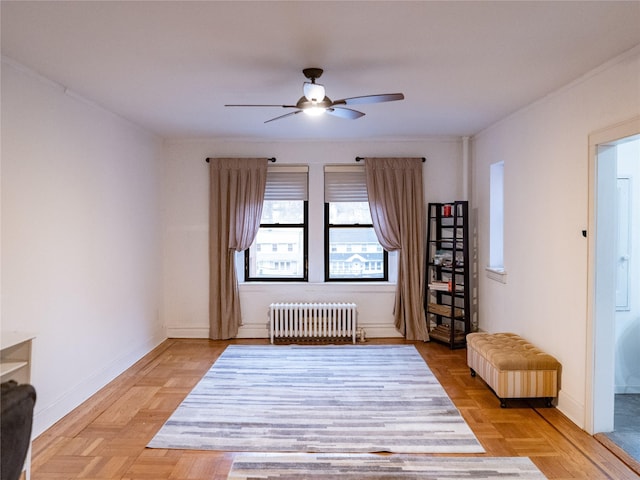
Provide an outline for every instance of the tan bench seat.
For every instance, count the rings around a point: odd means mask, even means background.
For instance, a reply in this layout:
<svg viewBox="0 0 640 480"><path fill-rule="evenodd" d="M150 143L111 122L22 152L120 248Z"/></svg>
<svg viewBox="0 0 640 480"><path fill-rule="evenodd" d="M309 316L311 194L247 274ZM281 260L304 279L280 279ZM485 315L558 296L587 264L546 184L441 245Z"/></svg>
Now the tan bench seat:
<svg viewBox="0 0 640 480"><path fill-rule="evenodd" d="M492 334L479 332L467 335L467 360L472 376L479 375L493 390L500 400L502 408L506 406L504 399L509 398L545 398L548 406L551 406L551 400L557 396L559 379L560 364L554 357L544 352L516 334L510 333L500 333Z"/></svg>

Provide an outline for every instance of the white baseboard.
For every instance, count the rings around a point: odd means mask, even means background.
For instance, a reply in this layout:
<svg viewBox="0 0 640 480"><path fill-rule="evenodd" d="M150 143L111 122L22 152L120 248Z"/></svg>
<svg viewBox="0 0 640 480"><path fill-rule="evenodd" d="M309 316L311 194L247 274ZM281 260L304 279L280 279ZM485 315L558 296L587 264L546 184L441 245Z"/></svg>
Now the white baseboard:
<svg viewBox="0 0 640 480"><path fill-rule="evenodd" d="M62 395L49 404L42 407L34 413L32 438L36 438L62 418L89 398L159 345L166 340L162 332L136 346L129 351L114 359L102 369L96 372L88 378L84 379L75 385L71 385L69 389Z"/></svg>
<svg viewBox="0 0 640 480"><path fill-rule="evenodd" d="M367 324L361 326L365 332L366 338L402 338L403 336L396 330L394 326L390 325L365 325Z"/></svg>
<svg viewBox="0 0 640 480"><path fill-rule="evenodd" d="M393 326L381 325L365 325L359 325L359 328L363 328L365 332L366 338L401 338L402 336ZM270 333L267 325L250 324L252 325L245 325L240 327L238 334L236 338L270 338Z"/></svg>
<svg viewBox="0 0 640 480"><path fill-rule="evenodd" d="M581 429L585 429L585 405L575 400L574 398L560 390L558 394L558 403L557 408L574 423Z"/></svg>
<svg viewBox="0 0 640 480"><path fill-rule="evenodd" d="M166 330L168 338L188 338L205 339L209 338L209 327L177 327L167 326Z"/></svg>
<svg viewBox="0 0 640 480"><path fill-rule="evenodd" d="M204 339L209 338L209 331L208 327L177 327L167 326L167 338L200 338ZM243 339L254 339L269 338L270 335L268 326L265 322L261 324L245 324L240 327L236 338ZM365 330L366 338L402 338L402 335L397 331L393 325L369 325L365 324L359 326Z"/></svg>
<svg viewBox="0 0 640 480"><path fill-rule="evenodd" d="M269 330L266 325L250 324L240 326L237 337L235 338L246 339L252 339L269 338L270 336Z"/></svg>

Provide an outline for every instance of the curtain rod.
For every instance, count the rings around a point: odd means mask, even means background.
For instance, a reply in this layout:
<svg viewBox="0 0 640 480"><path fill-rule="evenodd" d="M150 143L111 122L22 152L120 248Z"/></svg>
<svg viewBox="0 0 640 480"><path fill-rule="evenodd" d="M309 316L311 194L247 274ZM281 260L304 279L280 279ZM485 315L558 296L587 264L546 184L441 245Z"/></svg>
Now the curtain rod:
<svg viewBox="0 0 640 480"><path fill-rule="evenodd" d="M267 159L270 162L276 163L276 158L274 157L272 157ZM211 157L209 157L205 159L206 163L210 163Z"/></svg>
<svg viewBox="0 0 640 480"><path fill-rule="evenodd" d="M360 161L365 159L365 157L355 157L355 161L357 162L361 162ZM425 157L421 157L422 163L424 163L426 162L426 158Z"/></svg>

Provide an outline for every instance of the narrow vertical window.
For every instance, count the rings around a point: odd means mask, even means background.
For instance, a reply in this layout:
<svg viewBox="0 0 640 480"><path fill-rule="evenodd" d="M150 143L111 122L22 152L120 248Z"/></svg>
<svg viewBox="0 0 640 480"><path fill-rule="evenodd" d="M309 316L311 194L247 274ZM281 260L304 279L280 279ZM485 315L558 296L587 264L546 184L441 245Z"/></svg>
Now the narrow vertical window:
<svg viewBox="0 0 640 480"><path fill-rule="evenodd" d="M499 273L504 273L504 162L498 162L490 165L490 211L489 228L490 232L489 239L489 269Z"/></svg>

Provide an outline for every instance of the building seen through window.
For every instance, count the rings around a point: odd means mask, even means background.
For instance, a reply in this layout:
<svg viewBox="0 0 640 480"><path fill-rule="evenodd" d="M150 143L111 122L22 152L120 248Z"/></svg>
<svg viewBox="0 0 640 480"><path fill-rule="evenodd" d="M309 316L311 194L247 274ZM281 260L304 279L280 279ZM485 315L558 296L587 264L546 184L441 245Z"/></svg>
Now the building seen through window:
<svg viewBox="0 0 640 480"><path fill-rule="evenodd" d="M368 202L335 202L325 204L327 255L325 259L325 274L326 280L387 280L387 254L378 241L372 223Z"/></svg>
<svg viewBox="0 0 640 480"><path fill-rule="evenodd" d="M332 230L330 234L329 273L332 279L344 278L371 278L380 279L384 274L384 252L375 235L373 228L361 229L340 228Z"/></svg>
<svg viewBox="0 0 640 480"><path fill-rule="evenodd" d="M304 273L304 232L302 227L279 227L275 228L261 227L255 241L256 255L250 257L250 269L255 277L302 277Z"/></svg>

